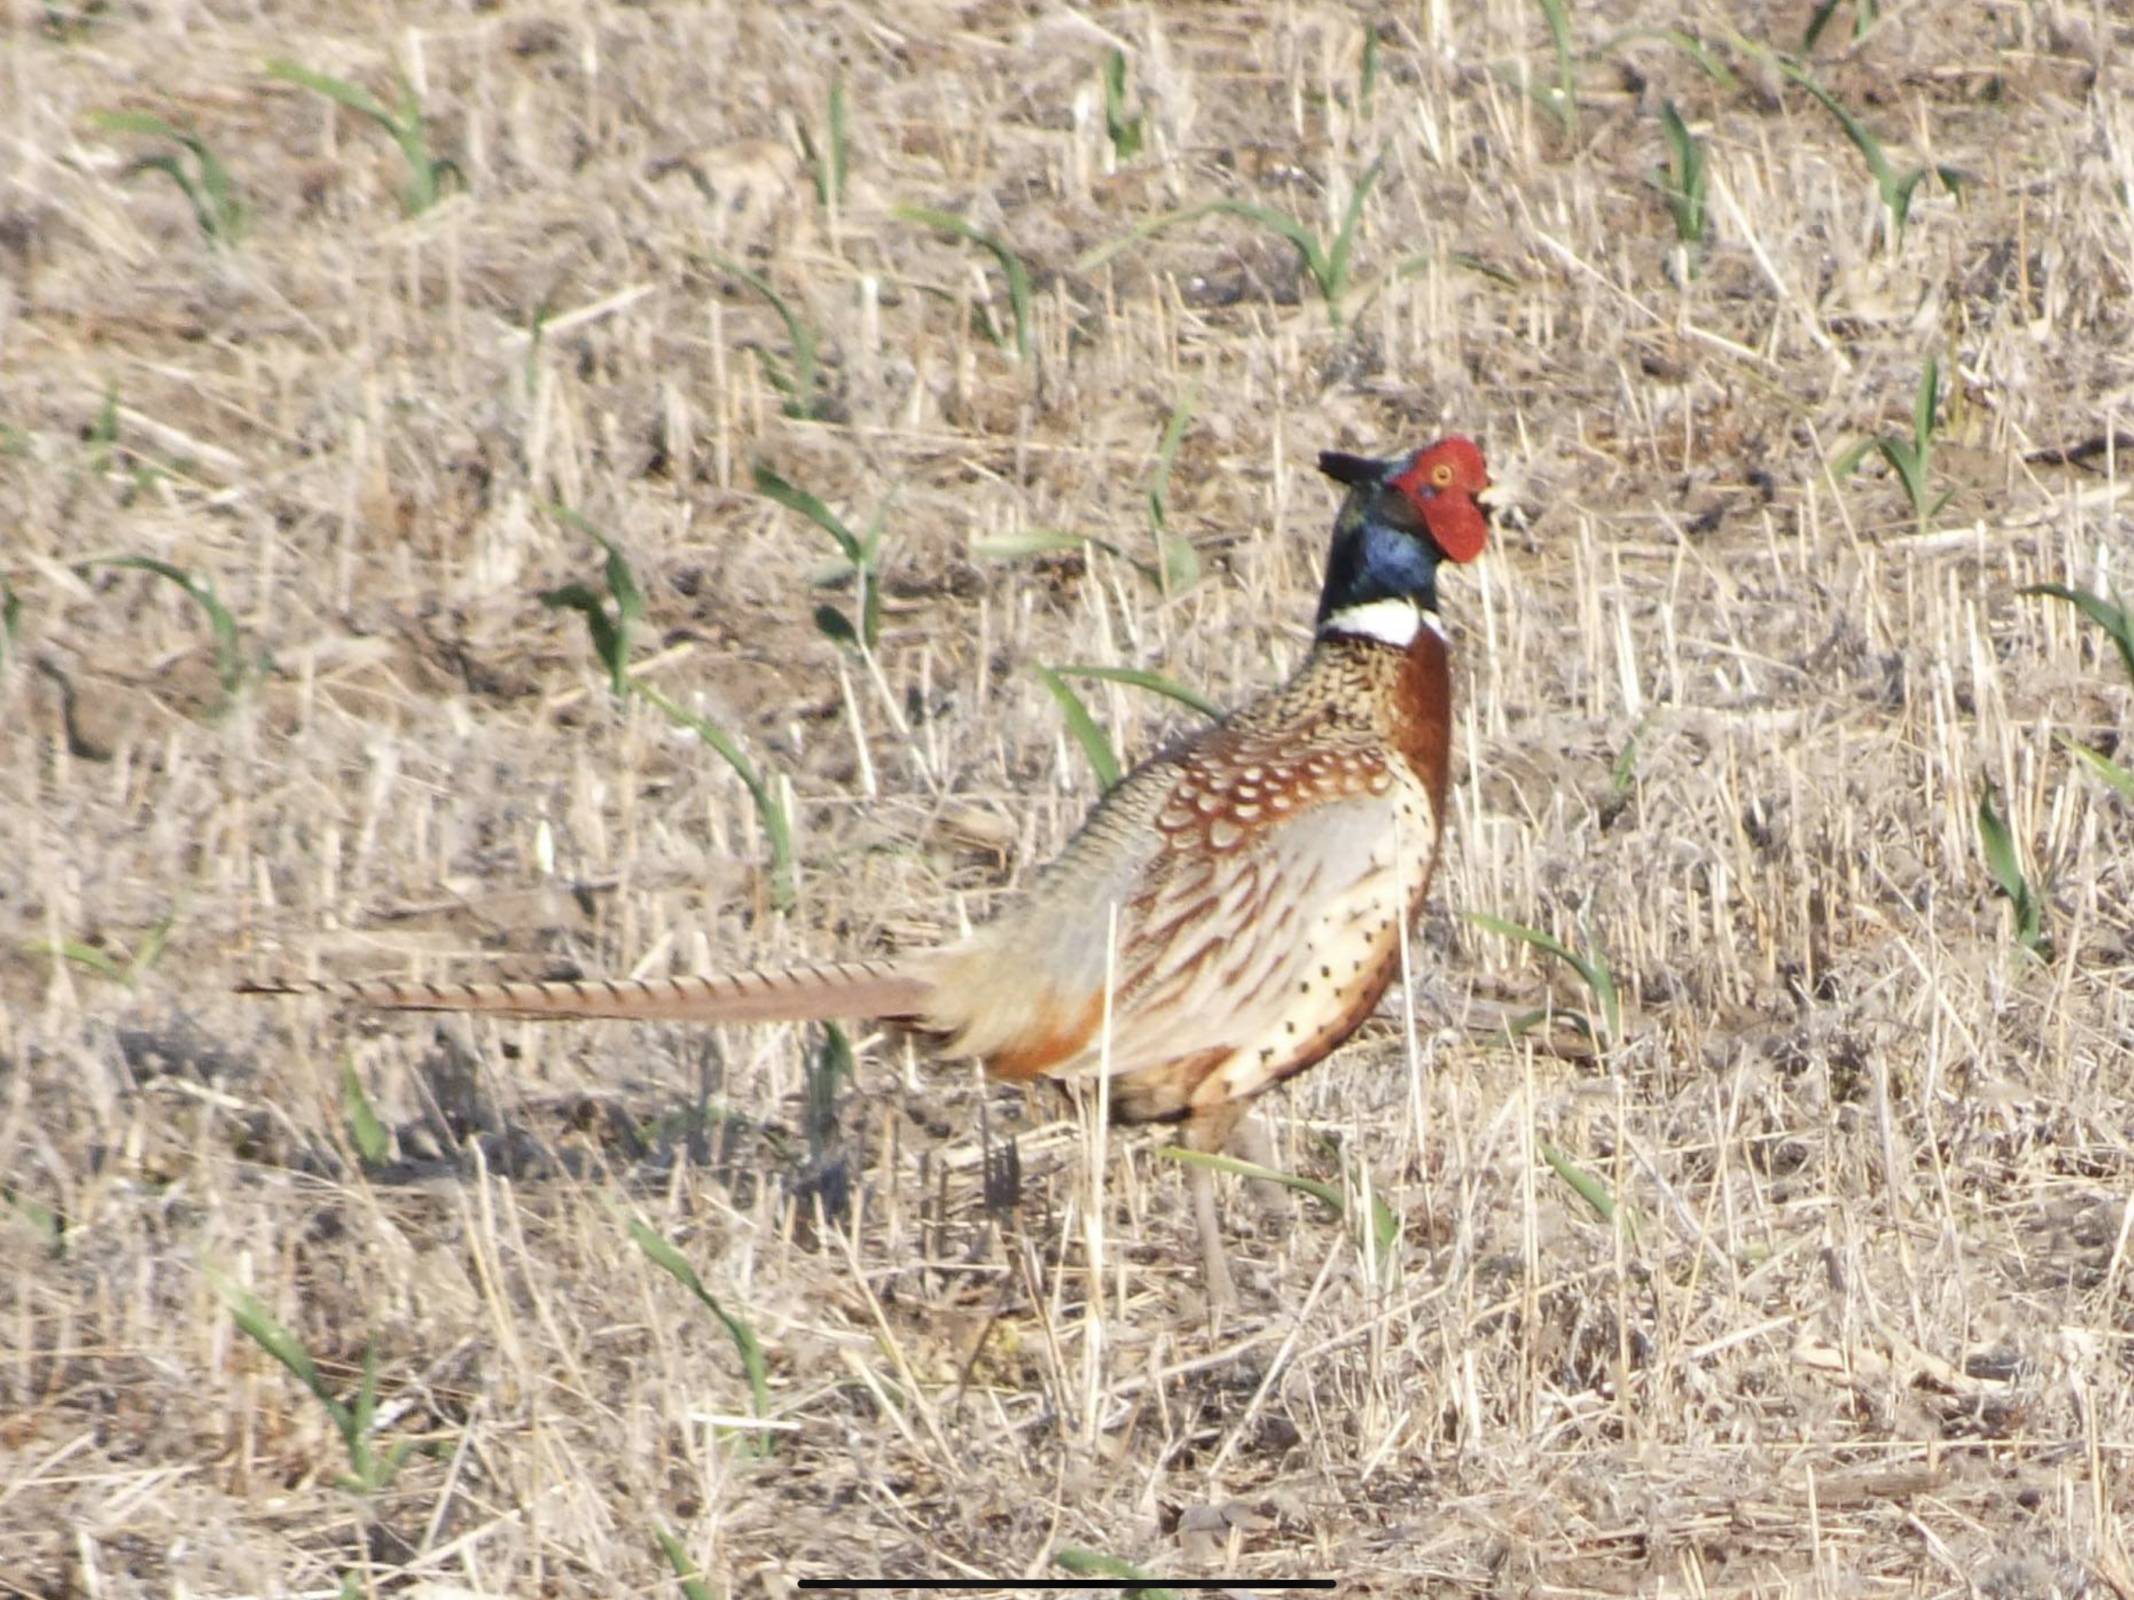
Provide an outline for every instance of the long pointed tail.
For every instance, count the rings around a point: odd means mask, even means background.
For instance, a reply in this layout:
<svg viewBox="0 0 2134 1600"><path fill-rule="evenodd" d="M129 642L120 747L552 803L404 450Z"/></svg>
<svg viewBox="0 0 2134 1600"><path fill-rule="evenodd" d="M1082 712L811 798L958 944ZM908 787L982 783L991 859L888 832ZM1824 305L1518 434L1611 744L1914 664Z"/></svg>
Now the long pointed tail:
<svg viewBox="0 0 2134 1600"><path fill-rule="evenodd" d="M239 982L237 993L273 996L312 996L387 1010L482 1013L540 1019L626 1019L723 1023L871 1018L919 1021L929 1012L936 986L916 962L853 961L814 963L769 971L751 970L717 977L634 980L593 979L537 982L441 982L386 980L319 980L271 976Z"/></svg>

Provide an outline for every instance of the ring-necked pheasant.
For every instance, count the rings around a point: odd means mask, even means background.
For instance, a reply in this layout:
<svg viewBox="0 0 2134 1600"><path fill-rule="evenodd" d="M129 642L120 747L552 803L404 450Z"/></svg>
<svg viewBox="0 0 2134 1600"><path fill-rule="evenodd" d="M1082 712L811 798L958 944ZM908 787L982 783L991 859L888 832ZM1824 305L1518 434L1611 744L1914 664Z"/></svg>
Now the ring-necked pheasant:
<svg viewBox="0 0 2134 1600"><path fill-rule="evenodd" d="M1392 462L1322 453L1320 470L1349 487L1335 526L1312 650L1288 683L1146 762L1105 797L1061 854L1006 911L961 942L897 957L663 980L472 983L268 978L240 985L244 993L316 995L387 1009L724 1023L874 1017L907 1026L1006 1079L1093 1077L1108 1064L1110 1110L1123 1123L1174 1123L1190 1148L1220 1150L1254 1096L1322 1060L1369 1016L1399 969L1402 929L1419 912L1435 862L1446 796L1451 718L1447 645L1435 604L1440 562L1473 560L1485 546L1487 469L1475 443L1452 436ZM1189 1169L1211 1300L1233 1298L1206 1171Z"/></svg>

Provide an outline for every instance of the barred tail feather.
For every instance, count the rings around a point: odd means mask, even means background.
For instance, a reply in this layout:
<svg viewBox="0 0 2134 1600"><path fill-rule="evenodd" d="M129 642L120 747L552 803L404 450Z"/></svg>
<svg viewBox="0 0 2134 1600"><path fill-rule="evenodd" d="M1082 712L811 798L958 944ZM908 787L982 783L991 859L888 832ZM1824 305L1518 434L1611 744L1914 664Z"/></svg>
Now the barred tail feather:
<svg viewBox="0 0 2134 1600"><path fill-rule="evenodd" d="M320 980L271 976L239 982L238 993L269 996L311 996L385 1010L478 1013L538 1019L670 1020L708 1024L869 1018L922 1021L935 1003L936 985L917 960L826 962L718 976L635 980L602 979L507 982L438 982L415 980Z"/></svg>

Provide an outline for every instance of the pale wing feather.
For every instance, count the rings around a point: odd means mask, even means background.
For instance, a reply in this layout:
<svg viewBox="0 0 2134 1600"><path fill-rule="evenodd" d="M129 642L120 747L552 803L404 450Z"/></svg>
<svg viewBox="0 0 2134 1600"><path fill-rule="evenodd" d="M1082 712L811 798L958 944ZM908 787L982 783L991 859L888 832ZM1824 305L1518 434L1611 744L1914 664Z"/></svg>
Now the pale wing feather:
<svg viewBox="0 0 2134 1600"><path fill-rule="evenodd" d="M1251 838L1217 863L1215 882L1168 861L1152 866L1139 896L1121 911L1120 946L1134 953L1131 965L1115 975L1109 1069L1118 1076L1215 1049L1249 1049L1280 1032L1316 960L1312 934L1359 906L1391 901L1396 865L1390 845L1392 801L1385 796L1361 795L1323 803ZM1099 1040L1077 1058L1054 1069L1055 1075L1092 1073L1106 1063Z"/></svg>

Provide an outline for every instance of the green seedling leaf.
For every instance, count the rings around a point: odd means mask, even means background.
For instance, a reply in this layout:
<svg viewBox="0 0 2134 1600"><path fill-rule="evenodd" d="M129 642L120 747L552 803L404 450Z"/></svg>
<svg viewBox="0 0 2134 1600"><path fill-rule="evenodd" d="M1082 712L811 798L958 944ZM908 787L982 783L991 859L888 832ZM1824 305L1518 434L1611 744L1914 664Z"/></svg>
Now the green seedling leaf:
<svg viewBox="0 0 2134 1600"><path fill-rule="evenodd" d="M1501 937L1525 943L1554 956L1571 966L1593 995L1600 1012L1600 1044L1605 1048L1621 1041L1621 1000L1610 965L1601 953L1584 954L1573 950L1545 932L1483 913L1470 911L1464 914L1469 922ZM1581 1023L1591 1032L1593 1024Z"/></svg>
<svg viewBox="0 0 2134 1600"><path fill-rule="evenodd" d="M1177 453L1199 400L1200 386L1195 382L1179 401L1168 418L1159 442L1155 467L1148 490L1148 510L1151 529L1160 536L1167 528L1166 503L1171 474Z"/></svg>
<svg viewBox="0 0 2134 1600"><path fill-rule="evenodd" d="M303 1344L250 1291L225 1279L218 1271L209 1268L209 1280L240 1330L287 1370L322 1403L345 1436L352 1415L326 1383Z"/></svg>
<svg viewBox="0 0 2134 1600"><path fill-rule="evenodd" d="M982 541L974 540L970 547L973 556L988 560L1011 561L1048 555L1078 552L1091 543L1116 555L1116 546L1062 529L1050 528L1032 528Z"/></svg>
<svg viewBox="0 0 2134 1600"><path fill-rule="evenodd" d="M834 1141L837 1125L836 1100L840 1089L856 1071L856 1058L848 1035L836 1023L824 1023L822 1045L808 1055L805 1079L806 1100L804 1124L811 1158L819 1161Z"/></svg>
<svg viewBox="0 0 2134 1600"><path fill-rule="evenodd" d="M1129 116L1126 107L1126 57L1122 50L1114 48L1107 55L1102 72L1105 100L1106 131L1117 163L1123 163L1132 160L1143 149L1145 117L1139 114Z"/></svg>
<svg viewBox="0 0 2134 1600"><path fill-rule="evenodd" d="M381 1453L374 1442L377 1399L375 1350L366 1348L362 1375L353 1407L336 1397L300 1340L252 1294L210 1266L208 1280L239 1328L310 1391L327 1411L348 1452L352 1470L341 1478L342 1486L368 1493L388 1488L416 1442L412 1440L399 1441Z"/></svg>
<svg viewBox="0 0 2134 1600"><path fill-rule="evenodd" d="M1380 70L1380 36L1376 22L1366 22L1357 97L1359 111L1365 116L1370 115Z"/></svg>
<svg viewBox="0 0 2134 1600"><path fill-rule="evenodd" d="M818 342L813 329L763 277L736 261L715 255L708 257L716 267L739 280L766 301L783 322L793 352L790 365L780 362L768 352L758 349L757 356L770 383L785 397L784 414L797 420L809 420L818 414L816 391L819 379Z"/></svg>
<svg viewBox="0 0 2134 1600"><path fill-rule="evenodd" d="M1650 713L1640 720L1626 739L1611 768L1611 795L1618 799L1627 795L1634 785L1642 738L1650 720Z"/></svg>
<svg viewBox="0 0 2134 1600"><path fill-rule="evenodd" d="M603 598L585 585L573 583L537 593L539 603L550 610L575 610L584 620L596 657L609 675L612 693L619 699L629 693L628 652L624 631Z"/></svg>
<svg viewBox="0 0 2134 1600"><path fill-rule="evenodd" d="M25 954L52 957L70 962L120 984L128 983L126 971L114 958L99 948L74 940L30 941L21 946Z"/></svg>
<svg viewBox="0 0 2134 1600"><path fill-rule="evenodd" d="M2129 675L2130 682L2134 682L2134 608L2123 602L2115 604L2092 592L2056 583L2045 583L2025 587L2018 592L2026 596L2040 595L2059 599L2075 606L2111 638Z"/></svg>
<svg viewBox="0 0 2134 1600"><path fill-rule="evenodd" d="M397 125L392 114L368 92L348 81L278 57L265 63L266 75L315 92L370 120L389 133L396 132Z"/></svg>
<svg viewBox="0 0 2134 1600"><path fill-rule="evenodd" d="M592 539L601 546L605 554L603 577L621 622L626 626L640 619L645 612L643 595L622 548L594 524L571 508L557 504L550 508L553 514L568 527Z"/></svg>
<svg viewBox="0 0 2134 1600"><path fill-rule="evenodd" d="M1353 1223L1356 1211L1340 1188L1319 1180L1266 1167L1228 1155L1195 1151L1175 1144L1156 1146L1164 1155L1189 1165L1264 1180L1304 1193L1326 1205L1339 1219ZM1370 1198L1370 1241L1380 1266L1389 1265L1398 1240L1401 1225L1397 1216L1373 1187Z"/></svg>
<svg viewBox="0 0 2134 1600"><path fill-rule="evenodd" d="M741 1317L728 1311L704 1285L692 1266L671 1243L634 1216L627 1225L631 1237L645 1255L682 1285L717 1318L736 1347L750 1387L753 1413L760 1420L769 1414L767 1366L763 1350L752 1327ZM769 1433L757 1433L752 1444L753 1453L767 1455L772 1451Z"/></svg>
<svg viewBox="0 0 2134 1600"><path fill-rule="evenodd" d="M1159 582L1167 593L1190 586L1199 576L1199 561L1188 540L1168 534L1167 499L1173 465L1201 393L1197 382L1182 397L1167 420L1158 448L1156 465L1148 491L1148 516L1157 551Z"/></svg>
<svg viewBox="0 0 2134 1600"><path fill-rule="evenodd" d="M193 209L199 227L212 244L223 246L235 245L243 230L245 212L223 163L195 132L151 113L119 111L91 113L90 124L106 131L167 139L180 145L192 157L196 171L189 173L175 156L163 154L139 158L130 164L126 171L156 170L164 173L180 189Z"/></svg>
<svg viewBox="0 0 2134 1600"><path fill-rule="evenodd" d="M19 629L22 607L19 596L10 584L0 578L0 671L4 671L11 662Z"/></svg>
<svg viewBox="0 0 2134 1600"><path fill-rule="evenodd" d="M771 901L778 910L789 909L797 895L797 873L793 856L790 824L784 805L736 740L715 722L684 709L651 684L635 678L628 680L630 690L651 704L676 725L689 729L725 761L750 795L771 848Z"/></svg>
<svg viewBox="0 0 2134 1600"><path fill-rule="evenodd" d="M1081 747L1095 774L1101 791L1107 792L1117 785L1121 776L1120 765L1109 740L1072 687L1054 669L1032 662L1032 671L1040 678L1061 708L1070 732Z"/></svg>
<svg viewBox="0 0 2134 1600"><path fill-rule="evenodd" d="M1015 347L1019 358L1027 360L1031 353L1031 312L1033 293L1029 271L1017 252L1000 237L984 231L955 214L924 207L900 206L893 209L893 214L902 220L952 234L992 254L1005 279L1015 332Z"/></svg>
<svg viewBox="0 0 2134 1600"><path fill-rule="evenodd" d="M1373 161L1352 190L1340 227L1330 248L1323 249L1311 231L1294 219L1271 208L1230 199L1212 200L1177 209L1136 227L1120 238L1087 253L1075 264L1078 272L1093 271L1126 249L1171 228L1211 215L1222 214L1240 217L1278 234L1295 249L1323 299L1330 325L1340 327L1348 287L1354 236L1362 206L1382 167L1383 157Z"/></svg>
<svg viewBox="0 0 2134 1600"><path fill-rule="evenodd" d="M1929 356L1915 392L1912 439L1879 436L1857 441L1840 452L1832 461L1832 473L1839 478L1850 477L1870 452L1879 454L1897 478L1912 509L1920 532L1926 532L1954 490L1935 495L1931 487L1931 464L1939 401L1938 356Z"/></svg>
<svg viewBox="0 0 2134 1600"><path fill-rule="evenodd" d="M148 556L97 557L81 563L80 571L104 568L145 571L176 584L196 602L208 619L213 639L217 674L227 702L243 686L249 671L234 618L215 594L208 581L170 563Z"/></svg>
<svg viewBox="0 0 2134 1600"><path fill-rule="evenodd" d="M858 568L866 564L872 552L819 497L788 482L766 464L759 462L752 467L753 482L758 493L806 517L831 536L851 566Z"/></svg>
<svg viewBox="0 0 2134 1600"><path fill-rule="evenodd" d="M1446 252L1442 258L1446 264L1474 272L1503 286L1516 289L1523 286L1522 280L1509 269L1475 254L1456 250ZM1399 270L1401 276L1406 277L1428 269L1438 258L1424 256L1410 257Z"/></svg>
<svg viewBox="0 0 2134 1600"><path fill-rule="evenodd" d="M1541 1153L1546 1163L1589 1207L1600 1221L1613 1227L1619 1214L1629 1240L1634 1244L1639 1239L1635 1213L1628 1208L1621 1208L1606 1183L1580 1166L1551 1144L1542 1143Z"/></svg>
<svg viewBox="0 0 2134 1600"><path fill-rule="evenodd" d="M1063 1546L1054 1550L1053 1559L1059 1566L1079 1577L1123 1581L1122 1600L1178 1600L1173 1590L1155 1585L1149 1575L1130 1563L1103 1553L1072 1546Z"/></svg>
<svg viewBox="0 0 2134 1600"><path fill-rule="evenodd" d="M1564 0L1538 0L1550 31L1557 73L1554 89L1535 93L1537 100L1556 116L1566 139L1574 135L1577 106L1570 24Z"/></svg>
<svg viewBox="0 0 2134 1600"><path fill-rule="evenodd" d="M344 1063L341 1085L341 1095L343 1116L359 1158L366 1167L380 1167L388 1161L390 1154L390 1136L384 1124L377 1114L354 1063L349 1061Z"/></svg>
<svg viewBox="0 0 2134 1600"><path fill-rule="evenodd" d="M677 1582L686 1600L715 1600L711 1592L681 1540L662 1524L655 1531L655 1536L676 1576Z"/></svg>
<svg viewBox="0 0 2134 1600"><path fill-rule="evenodd" d="M800 123L798 131L805 157L810 167L819 204L827 211L841 208L845 194L849 147L849 137L843 72L841 68L833 74L827 102L827 146L819 147L806 122Z"/></svg>
<svg viewBox="0 0 2134 1600"><path fill-rule="evenodd" d="M881 599L876 562L882 538L885 509L878 509L864 537L858 536L815 495L788 482L760 461L752 469L757 492L803 515L829 534L843 555L860 592L860 621L857 628L842 611L828 604L817 608L815 616L817 627L836 642L871 651L878 640Z"/></svg>
<svg viewBox="0 0 2134 1600"><path fill-rule="evenodd" d="M1706 204L1707 176L1705 151L1670 100L1662 106L1661 117L1663 129L1671 154L1670 164L1659 171L1656 182L1675 224L1678 242L1695 250L1703 247L1708 231Z"/></svg>
<svg viewBox="0 0 2134 1600"><path fill-rule="evenodd" d="M166 947L179 914L175 907L146 932L138 952L122 966L111 954L99 948L75 940L37 941L24 945L25 953L53 957L74 963L129 988L136 987L143 976L153 969Z"/></svg>
<svg viewBox="0 0 2134 1600"><path fill-rule="evenodd" d="M2021 867L2013 837L1996 804L1993 788L1989 785L1982 790L1977 816L1982 852L1992 878L2011 905L2018 942L2026 951L2042 957L2048 944L2043 929L2043 905Z"/></svg>
<svg viewBox="0 0 2134 1600"><path fill-rule="evenodd" d="M597 658L609 675L612 694L623 699L632 688L628 668L630 626L643 615L643 598L623 550L586 518L566 506L551 505L550 512L572 529L596 541L605 552L603 576L608 593L605 598L585 585L574 583L538 593L538 601L550 610L576 610L584 620Z"/></svg>
<svg viewBox="0 0 2134 1600"><path fill-rule="evenodd" d="M1055 670L1063 676L1123 683L1166 696L1214 720L1221 721L1223 712L1214 702L1198 692L1152 671L1142 669L1084 664L1067 664Z"/></svg>
<svg viewBox="0 0 2134 1600"><path fill-rule="evenodd" d="M2105 782L2127 800L2134 803L2134 774L2103 754L2063 734L2056 734L2057 739Z"/></svg>
<svg viewBox="0 0 2134 1600"><path fill-rule="evenodd" d="M400 80L400 102L397 111L389 111L364 89L346 80L281 59L268 60L264 68L269 76L308 89L373 122L395 141L410 175L402 197L405 209L412 216L428 210L440 198L445 179L460 180L457 164L433 157L429 149L425 118L411 82L403 76Z"/></svg>
<svg viewBox="0 0 2134 1600"><path fill-rule="evenodd" d="M58 1251L64 1244L65 1222L59 1213L6 1184L0 1184L0 1205L34 1231L47 1249Z"/></svg>
<svg viewBox="0 0 2134 1600"><path fill-rule="evenodd" d="M1928 355L1915 395L1913 439L1916 451L1923 464L1929 452L1935 429L1939 397L1938 355Z"/></svg>
<svg viewBox="0 0 2134 1600"><path fill-rule="evenodd" d="M610 596L607 600L582 583L542 592L538 599L548 608L576 610L585 620L596 655L609 675L612 691L618 700L633 695L646 701L671 722L694 733L724 759L745 787L764 827L772 852L772 902L778 910L789 908L797 892L789 819L781 802L736 740L707 718L691 713L652 685L630 675L628 659L628 624L643 614L644 599L621 548L584 517L566 507L552 506L550 510L569 526L594 539L605 550L604 580Z"/></svg>
<svg viewBox="0 0 2134 1600"><path fill-rule="evenodd" d="M1804 31L1801 46L1801 54L1811 53L1843 0L1822 0L1815 9ZM1855 40L1864 37L1877 20L1878 10L1876 0L1855 0L1853 34Z"/></svg>
<svg viewBox="0 0 2134 1600"><path fill-rule="evenodd" d="M1877 137L1799 63L1784 55L1752 44L1747 47L1771 62L1775 69L1808 91L1839 123L1848 138L1860 152L1874 180L1897 237L1901 242L1908 218L1910 204L1918 182L1928 169L1922 168L1901 175L1894 169Z"/></svg>
<svg viewBox="0 0 2134 1600"><path fill-rule="evenodd" d="M1670 44L1689 57L1711 81L1730 94L1739 88L1739 79L1711 48L1695 35L1681 29L1663 26L1638 26L1623 29L1606 38L1593 53L1596 57L1608 55L1620 44L1645 40Z"/></svg>

